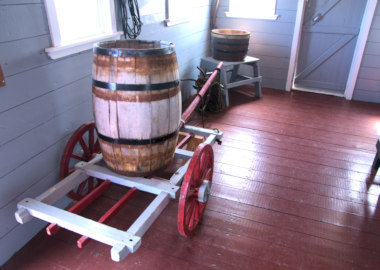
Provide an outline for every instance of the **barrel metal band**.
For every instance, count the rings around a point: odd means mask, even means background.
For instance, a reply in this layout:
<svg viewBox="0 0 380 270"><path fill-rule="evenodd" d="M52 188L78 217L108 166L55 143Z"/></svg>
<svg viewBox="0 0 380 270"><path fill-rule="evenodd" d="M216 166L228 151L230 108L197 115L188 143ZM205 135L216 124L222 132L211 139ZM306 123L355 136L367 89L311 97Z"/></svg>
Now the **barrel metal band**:
<svg viewBox="0 0 380 270"><path fill-rule="evenodd" d="M179 131L177 130L167 135L166 135L154 138L146 139L140 139L142 140L136 139L131 139L119 138L117 139L106 136L98 132L98 137L104 141L114 144L123 145L144 145L155 144L163 142L177 135Z"/></svg>
<svg viewBox="0 0 380 270"><path fill-rule="evenodd" d="M240 53L245 53L249 50L239 50L227 51L213 48L214 51L225 53L231 53L229 54Z"/></svg>
<svg viewBox="0 0 380 270"><path fill-rule="evenodd" d="M162 90L166 89L173 88L179 85L179 80L172 81L170 82L151 84L123 84L104 82L93 79L92 82L95 87L97 87L110 90L133 91L147 91Z"/></svg>
<svg viewBox="0 0 380 270"><path fill-rule="evenodd" d="M114 57L138 57L155 56L166 55L171 54L175 52L175 49L174 44L170 43L164 43L167 47L152 49L138 50L118 48L109 48L101 47L100 48L98 44L95 45L93 49L93 53L100 55L102 55Z"/></svg>
<svg viewBox="0 0 380 270"><path fill-rule="evenodd" d="M234 43L230 43L217 41L212 40L212 44L223 45L231 46L233 47L244 46L249 44L249 42Z"/></svg>

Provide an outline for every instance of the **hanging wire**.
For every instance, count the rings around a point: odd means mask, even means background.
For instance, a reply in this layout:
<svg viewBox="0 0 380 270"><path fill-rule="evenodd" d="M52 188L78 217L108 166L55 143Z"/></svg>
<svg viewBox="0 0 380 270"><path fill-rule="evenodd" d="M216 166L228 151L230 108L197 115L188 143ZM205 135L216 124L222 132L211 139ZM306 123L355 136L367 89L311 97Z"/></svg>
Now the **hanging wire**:
<svg viewBox="0 0 380 270"><path fill-rule="evenodd" d="M141 29L143 24L141 21L139 12L138 1L136 0L119 0L120 6L121 18L124 35L125 39L127 39L127 35L130 39L136 39L139 34L141 33ZM131 18L130 17L131 23L131 25L128 21L128 13L130 14Z"/></svg>

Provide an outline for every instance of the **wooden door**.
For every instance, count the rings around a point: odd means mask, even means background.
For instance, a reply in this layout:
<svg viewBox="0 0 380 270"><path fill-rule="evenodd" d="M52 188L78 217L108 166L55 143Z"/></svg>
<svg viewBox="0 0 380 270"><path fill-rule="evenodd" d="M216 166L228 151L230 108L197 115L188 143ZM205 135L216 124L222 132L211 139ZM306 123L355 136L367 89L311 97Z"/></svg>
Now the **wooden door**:
<svg viewBox="0 0 380 270"><path fill-rule="evenodd" d="M322 92L338 95L343 95L345 90L348 76L363 15L367 0L308 0L306 6L305 14L303 23L301 40L293 86L293 89Z"/></svg>

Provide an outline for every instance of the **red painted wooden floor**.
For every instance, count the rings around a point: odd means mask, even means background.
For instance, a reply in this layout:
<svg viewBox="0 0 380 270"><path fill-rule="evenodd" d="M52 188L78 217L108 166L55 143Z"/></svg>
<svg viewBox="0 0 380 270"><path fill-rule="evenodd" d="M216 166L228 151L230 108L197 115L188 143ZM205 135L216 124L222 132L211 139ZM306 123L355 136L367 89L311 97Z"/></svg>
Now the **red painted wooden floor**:
<svg viewBox="0 0 380 270"><path fill-rule="evenodd" d="M177 202L172 201L144 237L140 249L120 263L112 262L109 255L110 247L92 241L85 249L79 249L74 245L79 236L67 231L60 231L55 237L49 237L42 232L38 235L3 266L2 270L13 269L319 269L380 269L380 174L371 173L371 166L375 153L375 144L378 136L375 125L380 125L380 104L347 101L342 98L298 92L289 93L264 88L262 100L256 99L242 89L231 92L231 107L224 113L206 115L205 120L206 127L218 128L224 132L223 145L214 145L215 169L212 192L204 217L203 224L192 239L185 239L177 234L176 223ZM110 224L125 230L153 197L147 194L139 194ZM84 215L96 218L125 192L124 188L114 186L86 211ZM191 124L200 123L198 116Z"/></svg>

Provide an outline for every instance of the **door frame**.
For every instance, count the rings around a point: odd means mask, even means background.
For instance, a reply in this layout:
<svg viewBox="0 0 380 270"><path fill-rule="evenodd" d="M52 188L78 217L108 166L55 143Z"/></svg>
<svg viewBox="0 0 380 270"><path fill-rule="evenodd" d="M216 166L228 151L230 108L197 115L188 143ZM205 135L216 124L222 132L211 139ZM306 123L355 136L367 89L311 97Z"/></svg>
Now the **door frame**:
<svg viewBox="0 0 380 270"><path fill-rule="evenodd" d="M367 0L367 3L364 12L353 56L344 94L344 97L349 100L353 99L352 98L358 75L370 29L375 12L378 0ZM286 91L291 91L293 84L296 64L298 59L298 53L300 46L301 36L305 10L306 4L308 0L298 0L297 10L291 50L288 72L286 84Z"/></svg>

